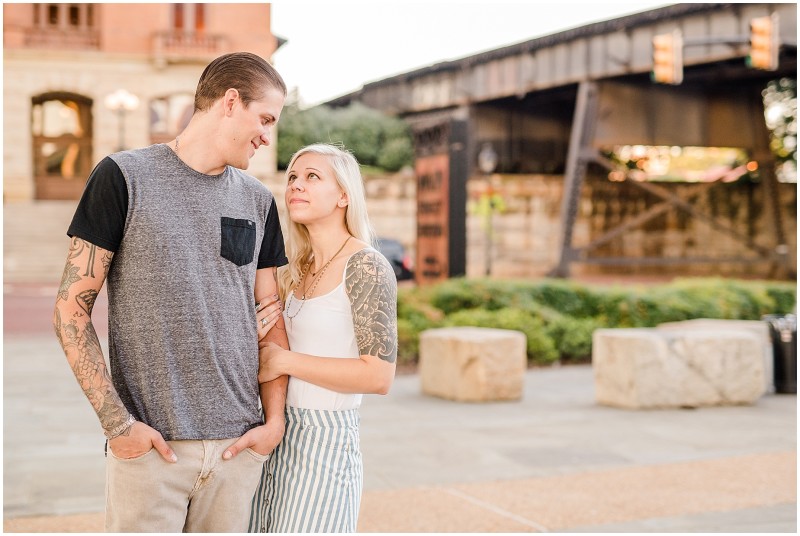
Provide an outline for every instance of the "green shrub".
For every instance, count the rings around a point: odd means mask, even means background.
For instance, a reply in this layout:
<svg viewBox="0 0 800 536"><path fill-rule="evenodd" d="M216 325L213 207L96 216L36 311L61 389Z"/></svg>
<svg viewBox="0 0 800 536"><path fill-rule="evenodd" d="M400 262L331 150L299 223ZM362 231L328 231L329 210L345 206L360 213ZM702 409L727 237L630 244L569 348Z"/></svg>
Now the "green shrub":
<svg viewBox="0 0 800 536"><path fill-rule="evenodd" d="M486 305L485 298L478 296L475 290L461 280L450 280L436 286L430 298L431 305L442 311L444 314L448 314L465 309L472 309Z"/></svg>
<svg viewBox="0 0 800 536"><path fill-rule="evenodd" d="M699 318L758 320L764 314L793 308L795 297L795 288L781 283L764 283L712 278L696 278L692 279L678 279L669 284L623 289L615 288L597 292L599 296L597 318L610 327L652 327L661 323ZM781 296L781 306L777 306L775 296Z"/></svg>
<svg viewBox="0 0 800 536"><path fill-rule="evenodd" d="M528 293L535 301L567 315L582 318L594 317L599 314L600 297L587 287L570 281L547 279L530 287Z"/></svg>
<svg viewBox="0 0 800 536"><path fill-rule="evenodd" d="M764 314L788 314L796 311L796 288L792 285L769 285L764 290L765 294L772 300L772 310Z"/></svg>
<svg viewBox="0 0 800 536"><path fill-rule="evenodd" d="M400 290L398 297L398 364L409 364L417 361L419 352L419 334L427 329L438 327L442 324L444 317L442 312L421 300L414 294Z"/></svg>
<svg viewBox="0 0 800 536"><path fill-rule="evenodd" d="M472 279L456 278L436 285L429 294L430 303L447 314L465 309L478 308L493 310L508 308L535 309L544 306L535 300L530 291L531 283L522 281L497 281L489 279Z"/></svg>
<svg viewBox="0 0 800 536"><path fill-rule="evenodd" d="M557 320L563 317L564 315L552 308L539 303L527 296L523 296L521 300L510 300L509 307L523 310L532 316L540 319L546 324Z"/></svg>
<svg viewBox="0 0 800 536"><path fill-rule="evenodd" d="M591 359L592 347L592 338L595 330L604 327L600 322L594 319L579 319L567 316L563 316L547 324L546 331L560 354L560 359L564 361L585 361Z"/></svg>
<svg viewBox="0 0 800 536"><path fill-rule="evenodd" d="M695 303L694 317L752 320L758 320L764 314L768 314L775 311L776 304L774 298L768 293L766 289L782 286L771 283L766 286L762 283L714 278L698 278L696 279L680 279L673 282L670 286L691 295ZM794 302L795 291L792 290L791 302Z"/></svg>
<svg viewBox="0 0 800 536"><path fill-rule="evenodd" d="M632 300L632 291L613 287L599 292L598 291L597 312L596 318L604 325L617 327L633 327L633 321L631 312Z"/></svg>
<svg viewBox="0 0 800 536"><path fill-rule="evenodd" d="M531 281L503 281L459 278L428 286L400 290L398 308L401 354L405 360L416 360L418 352L418 334L426 329L447 325L465 325L519 330L526 334L529 361L537 363L548 363L560 358L564 360L584 360L591 355L592 332L597 328L652 327L661 323L699 318L738 319L759 320L764 314L786 314L794 311L796 306L796 287L793 283L731 280L716 278L688 278L661 285L618 287L589 287L570 281L551 280Z"/></svg>
<svg viewBox="0 0 800 536"><path fill-rule="evenodd" d="M430 304L447 314L467 309L481 308L489 310L495 310L505 307L507 303L507 291L502 290L506 285L500 282L494 282L490 280L469 280L461 278L450 280L437 285L430 296Z"/></svg>
<svg viewBox="0 0 800 536"><path fill-rule="evenodd" d="M647 292L637 293L628 297L630 322L633 327L653 327L661 323L686 320L697 317L698 312L703 309L703 301L699 302L689 294L678 289L668 288L654 288Z"/></svg>
<svg viewBox="0 0 800 536"><path fill-rule="evenodd" d="M397 363L400 365L417 363L419 352L419 335L420 331L412 322L405 318L398 318L397 324L398 336L398 348Z"/></svg>
<svg viewBox="0 0 800 536"><path fill-rule="evenodd" d="M552 363L558 359L558 352L552 340L548 335L543 321L520 309L506 308L493 311L481 309L475 309L459 311L447 316L443 324L449 326L471 326L504 329L520 331L525 334L527 341L527 354L529 362L541 364Z"/></svg>

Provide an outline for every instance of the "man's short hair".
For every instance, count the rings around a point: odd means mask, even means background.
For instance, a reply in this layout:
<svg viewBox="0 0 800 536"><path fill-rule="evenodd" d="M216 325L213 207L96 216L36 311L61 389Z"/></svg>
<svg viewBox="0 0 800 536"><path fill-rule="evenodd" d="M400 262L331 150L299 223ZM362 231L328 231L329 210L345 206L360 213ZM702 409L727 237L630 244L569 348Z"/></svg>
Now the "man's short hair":
<svg viewBox="0 0 800 536"><path fill-rule="evenodd" d="M272 87L282 92L285 98L287 94L286 85L280 75L269 62L257 55L247 52L234 52L219 57L212 61L204 70L198 82L194 103L195 112L207 110L231 88L237 89L243 104L247 107L250 102L261 99L264 95L264 87Z"/></svg>

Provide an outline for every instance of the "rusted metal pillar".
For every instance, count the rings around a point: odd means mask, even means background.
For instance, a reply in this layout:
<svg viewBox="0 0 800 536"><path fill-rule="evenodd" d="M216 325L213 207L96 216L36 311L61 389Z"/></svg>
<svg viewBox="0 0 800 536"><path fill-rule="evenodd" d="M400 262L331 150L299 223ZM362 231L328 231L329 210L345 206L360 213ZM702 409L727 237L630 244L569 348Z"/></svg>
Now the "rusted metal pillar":
<svg viewBox="0 0 800 536"><path fill-rule="evenodd" d="M581 188L586 172L588 163L595 156L591 145L594 135L598 112L598 87L595 82L585 81L579 84L566 164L561 211L561 251L558 265L549 272L548 276L565 278L570 276L570 265L577 257L577 252L572 245L574 225L578 215Z"/></svg>

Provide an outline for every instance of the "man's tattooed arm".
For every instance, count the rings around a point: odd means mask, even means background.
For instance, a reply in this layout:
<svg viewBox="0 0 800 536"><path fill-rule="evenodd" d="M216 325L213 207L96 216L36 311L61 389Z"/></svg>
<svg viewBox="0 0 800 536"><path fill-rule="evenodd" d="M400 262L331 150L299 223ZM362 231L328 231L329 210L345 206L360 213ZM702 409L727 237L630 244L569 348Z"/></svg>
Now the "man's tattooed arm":
<svg viewBox="0 0 800 536"><path fill-rule="evenodd" d="M79 384L95 410L104 430L111 431L124 424L129 414L114 388L91 317L95 301L109 270L113 253L98 247L79 238L73 238L56 300L54 315L54 326L56 334Z"/></svg>
<svg viewBox="0 0 800 536"><path fill-rule="evenodd" d="M355 253L348 261L345 284L346 291L350 301L357 343L361 355L371 355L393 364L397 356L397 287L396 278L388 261L377 251L368 249Z"/></svg>

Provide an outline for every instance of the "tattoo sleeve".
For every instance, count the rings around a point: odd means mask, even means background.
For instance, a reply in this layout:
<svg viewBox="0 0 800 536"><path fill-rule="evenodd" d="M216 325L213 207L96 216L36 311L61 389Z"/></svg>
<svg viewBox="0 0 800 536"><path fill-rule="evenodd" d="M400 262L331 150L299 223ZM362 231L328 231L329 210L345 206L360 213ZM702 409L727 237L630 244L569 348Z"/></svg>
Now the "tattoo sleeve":
<svg viewBox="0 0 800 536"><path fill-rule="evenodd" d="M394 273L387 260L377 251L368 249L355 253L348 262L346 269L345 288L350 301L357 344L361 355L371 355L391 363L396 362L397 352L397 285Z"/></svg>
<svg viewBox="0 0 800 536"><path fill-rule="evenodd" d="M57 297L57 301L67 301L69 297L69 288L75 283L81 280L81 277L78 275L79 267L72 262L80 253L84 248L86 243L82 240L73 238L64 270Z"/></svg>
<svg viewBox="0 0 800 536"><path fill-rule="evenodd" d="M103 355L101 346L91 320L91 315L99 290L102 286L110 266L113 253L101 249L98 256L98 247L78 238L73 238L56 301L54 316L54 326L56 334L79 384L95 410L103 428L108 431L122 424L128 418L128 412L115 390Z"/></svg>

